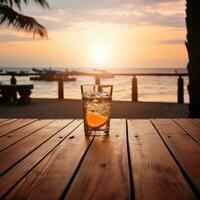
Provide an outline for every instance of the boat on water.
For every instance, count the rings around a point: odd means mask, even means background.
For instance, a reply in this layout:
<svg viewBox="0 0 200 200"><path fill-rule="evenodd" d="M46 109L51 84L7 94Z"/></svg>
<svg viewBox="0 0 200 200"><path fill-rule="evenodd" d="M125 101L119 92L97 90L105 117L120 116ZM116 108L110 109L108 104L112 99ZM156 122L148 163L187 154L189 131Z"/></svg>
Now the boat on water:
<svg viewBox="0 0 200 200"><path fill-rule="evenodd" d="M29 72L27 70L23 71L25 70L6 70L5 73L7 75L21 76L25 76L28 75Z"/></svg>
<svg viewBox="0 0 200 200"><path fill-rule="evenodd" d="M102 78L107 79L114 78L114 75L110 74L109 73L108 71L94 68L93 67L93 71L98 72L99 72L99 73L101 77Z"/></svg>
<svg viewBox="0 0 200 200"><path fill-rule="evenodd" d="M34 68L32 68L32 71L36 72L38 74L35 76L30 77L30 80L37 81L58 81L61 77L63 81L76 81L77 79L77 77L76 76L72 76L66 73L63 73L62 71L54 70L50 69L52 68L46 69L42 69L42 70Z"/></svg>

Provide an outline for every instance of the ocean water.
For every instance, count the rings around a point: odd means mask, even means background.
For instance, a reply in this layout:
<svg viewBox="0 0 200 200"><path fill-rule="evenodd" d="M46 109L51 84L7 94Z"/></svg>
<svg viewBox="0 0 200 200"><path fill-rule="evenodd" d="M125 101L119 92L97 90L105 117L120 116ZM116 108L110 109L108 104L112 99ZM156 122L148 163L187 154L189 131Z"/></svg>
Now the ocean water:
<svg viewBox="0 0 200 200"><path fill-rule="evenodd" d="M177 102L177 77L171 77L147 76L145 77L137 77L138 81L138 95L139 101L168 102ZM34 88L32 91L31 97L40 98L57 98L58 94L58 83L56 82L35 81L31 81L29 77L17 77L17 84L33 84ZM117 76L111 79L101 79L101 83L106 84L112 84L114 89L113 90L113 99L118 100L131 101L131 89L132 77ZM79 76L75 82L64 82L64 97L67 99L81 99L80 84L94 84L94 78L89 76ZM124 72L159 73L174 73L175 71L180 72L186 72L186 69L173 69L175 68L167 69L162 69L154 68L148 69L142 68L144 69L129 68L124 69L112 69L109 71L126 73ZM184 77L184 101L188 104L189 98L187 89L188 81L188 77ZM0 80L1 84L10 84L10 76L0 76ZM18 70L30 70L30 68L8 68L0 68L1 69L9 71ZM89 69L74 69L72 70L89 71Z"/></svg>

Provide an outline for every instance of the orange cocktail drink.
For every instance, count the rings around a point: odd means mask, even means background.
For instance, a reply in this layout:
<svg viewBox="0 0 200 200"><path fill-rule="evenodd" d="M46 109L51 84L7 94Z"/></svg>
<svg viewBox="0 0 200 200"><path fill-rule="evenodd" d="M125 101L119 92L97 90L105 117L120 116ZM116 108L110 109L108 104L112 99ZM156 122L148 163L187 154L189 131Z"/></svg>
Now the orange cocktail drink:
<svg viewBox="0 0 200 200"><path fill-rule="evenodd" d="M111 106L112 96L112 86L110 85L82 85L81 88L82 94L83 110L84 124L85 134L88 135L106 135L109 133L110 119Z"/></svg>

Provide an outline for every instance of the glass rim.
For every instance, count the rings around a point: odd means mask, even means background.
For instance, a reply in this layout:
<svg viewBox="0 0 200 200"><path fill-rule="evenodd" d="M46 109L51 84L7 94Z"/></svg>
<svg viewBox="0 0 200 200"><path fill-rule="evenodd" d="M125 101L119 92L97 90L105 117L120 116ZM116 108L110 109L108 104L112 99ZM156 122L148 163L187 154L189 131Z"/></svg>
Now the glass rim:
<svg viewBox="0 0 200 200"><path fill-rule="evenodd" d="M109 87L113 87L113 85L109 84L82 84L80 85L81 87L86 86L98 86Z"/></svg>
<svg viewBox="0 0 200 200"><path fill-rule="evenodd" d="M82 95L84 95L84 86L87 86L85 87L89 86L93 87L93 89L100 87L98 86L106 88L107 86L107 88L110 87L110 96L112 96L113 90L113 85L109 84L84 84L80 85Z"/></svg>

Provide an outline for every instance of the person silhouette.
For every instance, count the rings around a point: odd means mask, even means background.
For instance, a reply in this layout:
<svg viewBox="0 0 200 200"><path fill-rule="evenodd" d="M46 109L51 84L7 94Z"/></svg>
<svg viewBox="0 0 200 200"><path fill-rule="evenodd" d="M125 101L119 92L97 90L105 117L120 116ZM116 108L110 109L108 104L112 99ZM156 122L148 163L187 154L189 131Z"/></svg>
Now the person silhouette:
<svg viewBox="0 0 200 200"><path fill-rule="evenodd" d="M17 99L17 94L14 90L10 98L11 103L12 102L15 102ZM11 84L12 85L16 85L17 83L16 79L13 73L12 76L10 80Z"/></svg>
<svg viewBox="0 0 200 200"><path fill-rule="evenodd" d="M16 79L14 75L12 75L11 79L10 82L11 80L11 85L16 85Z"/></svg>

